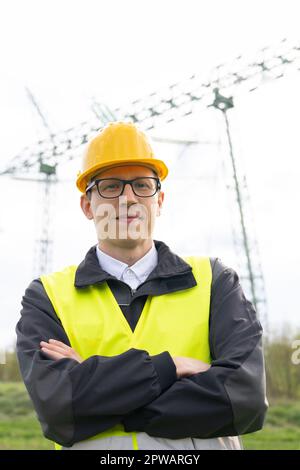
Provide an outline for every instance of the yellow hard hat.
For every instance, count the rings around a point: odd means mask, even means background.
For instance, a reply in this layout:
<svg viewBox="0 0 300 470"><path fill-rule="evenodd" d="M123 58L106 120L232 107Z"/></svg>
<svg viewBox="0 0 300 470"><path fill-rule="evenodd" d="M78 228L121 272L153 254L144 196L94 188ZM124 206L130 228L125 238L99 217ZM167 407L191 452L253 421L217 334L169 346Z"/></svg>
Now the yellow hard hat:
<svg viewBox="0 0 300 470"><path fill-rule="evenodd" d="M108 123L96 136L89 141L83 156L82 171L78 171L76 183L79 190L84 193L87 186L91 178L99 172L99 170L116 166L140 164L147 166L155 170L161 180L165 179L168 173L168 169L165 163L161 160L154 158L154 152L145 134L134 123L117 121Z"/></svg>

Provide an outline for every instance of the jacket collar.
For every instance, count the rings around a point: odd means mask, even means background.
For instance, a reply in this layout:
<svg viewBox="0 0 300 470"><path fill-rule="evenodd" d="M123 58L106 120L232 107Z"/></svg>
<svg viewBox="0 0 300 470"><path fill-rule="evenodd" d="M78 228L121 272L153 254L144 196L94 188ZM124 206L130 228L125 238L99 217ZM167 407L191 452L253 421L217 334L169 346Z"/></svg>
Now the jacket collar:
<svg viewBox="0 0 300 470"><path fill-rule="evenodd" d="M193 276L191 266L180 257L171 251L169 247L164 242L160 241L154 240L155 246L157 250L158 258L158 264L150 274L147 280L151 280L155 278L167 278L188 273ZM76 288L86 287L94 284L103 282L109 279L117 279L102 269L99 263L96 252L96 244L90 248L82 262L78 266L76 271L74 284ZM196 285L196 280L193 284Z"/></svg>
<svg viewBox="0 0 300 470"><path fill-rule="evenodd" d="M142 282L146 279L156 266L158 262L158 258L157 251L153 242L150 250L143 256L133 264L130 266L130 270L134 273L135 280L136 278L140 284ZM120 261L108 255L102 251L96 245L96 252L99 263L103 270L107 271L110 274L120 279L121 279L127 270L128 266L125 262Z"/></svg>

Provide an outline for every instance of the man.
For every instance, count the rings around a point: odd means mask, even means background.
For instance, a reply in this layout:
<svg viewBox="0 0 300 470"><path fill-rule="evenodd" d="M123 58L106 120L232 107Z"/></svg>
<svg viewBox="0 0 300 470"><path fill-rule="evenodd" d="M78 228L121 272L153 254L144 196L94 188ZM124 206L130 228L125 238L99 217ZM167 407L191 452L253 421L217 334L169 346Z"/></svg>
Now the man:
<svg viewBox="0 0 300 470"><path fill-rule="evenodd" d="M32 281L23 296L21 317L17 325L17 351L21 372L41 424L45 437L55 442L56 448L79 449L242 449L240 435L262 429L267 406L265 394L265 374L262 347L262 328L252 305L245 297L235 271L223 264L218 258L188 257L184 259L172 252L165 242L152 239L156 216L160 215L164 199L161 182L169 174L166 165L154 157L152 148L144 133L132 123L115 122L109 124L89 142L83 161L83 171L78 175L77 186L81 193L81 207L86 217L94 221L98 242L92 246L79 266L69 266L58 272L48 274Z"/></svg>

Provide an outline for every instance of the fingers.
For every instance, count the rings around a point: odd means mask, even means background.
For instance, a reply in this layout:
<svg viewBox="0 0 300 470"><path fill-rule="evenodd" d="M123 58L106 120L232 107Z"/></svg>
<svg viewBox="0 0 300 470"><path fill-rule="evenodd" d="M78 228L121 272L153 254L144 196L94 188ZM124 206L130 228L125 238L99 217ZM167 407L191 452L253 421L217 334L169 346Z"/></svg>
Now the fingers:
<svg viewBox="0 0 300 470"><path fill-rule="evenodd" d="M67 349L61 346L60 345L64 344L59 342L60 344L49 343L42 341L40 344L43 351L43 348L46 348L48 350L59 353L65 356L69 354L70 354L71 347Z"/></svg>
<svg viewBox="0 0 300 470"><path fill-rule="evenodd" d="M44 347L40 349L42 350L42 352L49 356L53 359L55 360L59 360L64 358L67 357L57 352L51 350Z"/></svg>
<svg viewBox="0 0 300 470"><path fill-rule="evenodd" d="M63 342L51 339L50 338L49 342L41 341L40 344L41 350L48 355L53 359L58 360L63 358L67 358L75 360L80 363L84 361L83 360L74 349L64 344Z"/></svg>
<svg viewBox="0 0 300 470"><path fill-rule="evenodd" d="M73 349L72 348L60 341L52 339L49 339L49 343L60 347L67 350Z"/></svg>

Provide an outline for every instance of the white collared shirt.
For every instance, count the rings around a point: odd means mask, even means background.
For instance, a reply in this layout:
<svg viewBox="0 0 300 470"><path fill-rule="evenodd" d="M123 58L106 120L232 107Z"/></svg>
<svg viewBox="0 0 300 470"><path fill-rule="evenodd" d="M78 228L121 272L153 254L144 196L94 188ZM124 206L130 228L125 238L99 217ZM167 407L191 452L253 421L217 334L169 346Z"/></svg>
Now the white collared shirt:
<svg viewBox="0 0 300 470"><path fill-rule="evenodd" d="M158 260L157 250L153 242L151 249L146 254L130 267L125 263L118 260L110 256L99 249L98 244L96 247L96 251L100 267L105 271L126 283L134 290L143 282L145 281L152 270L157 266Z"/></svg>

